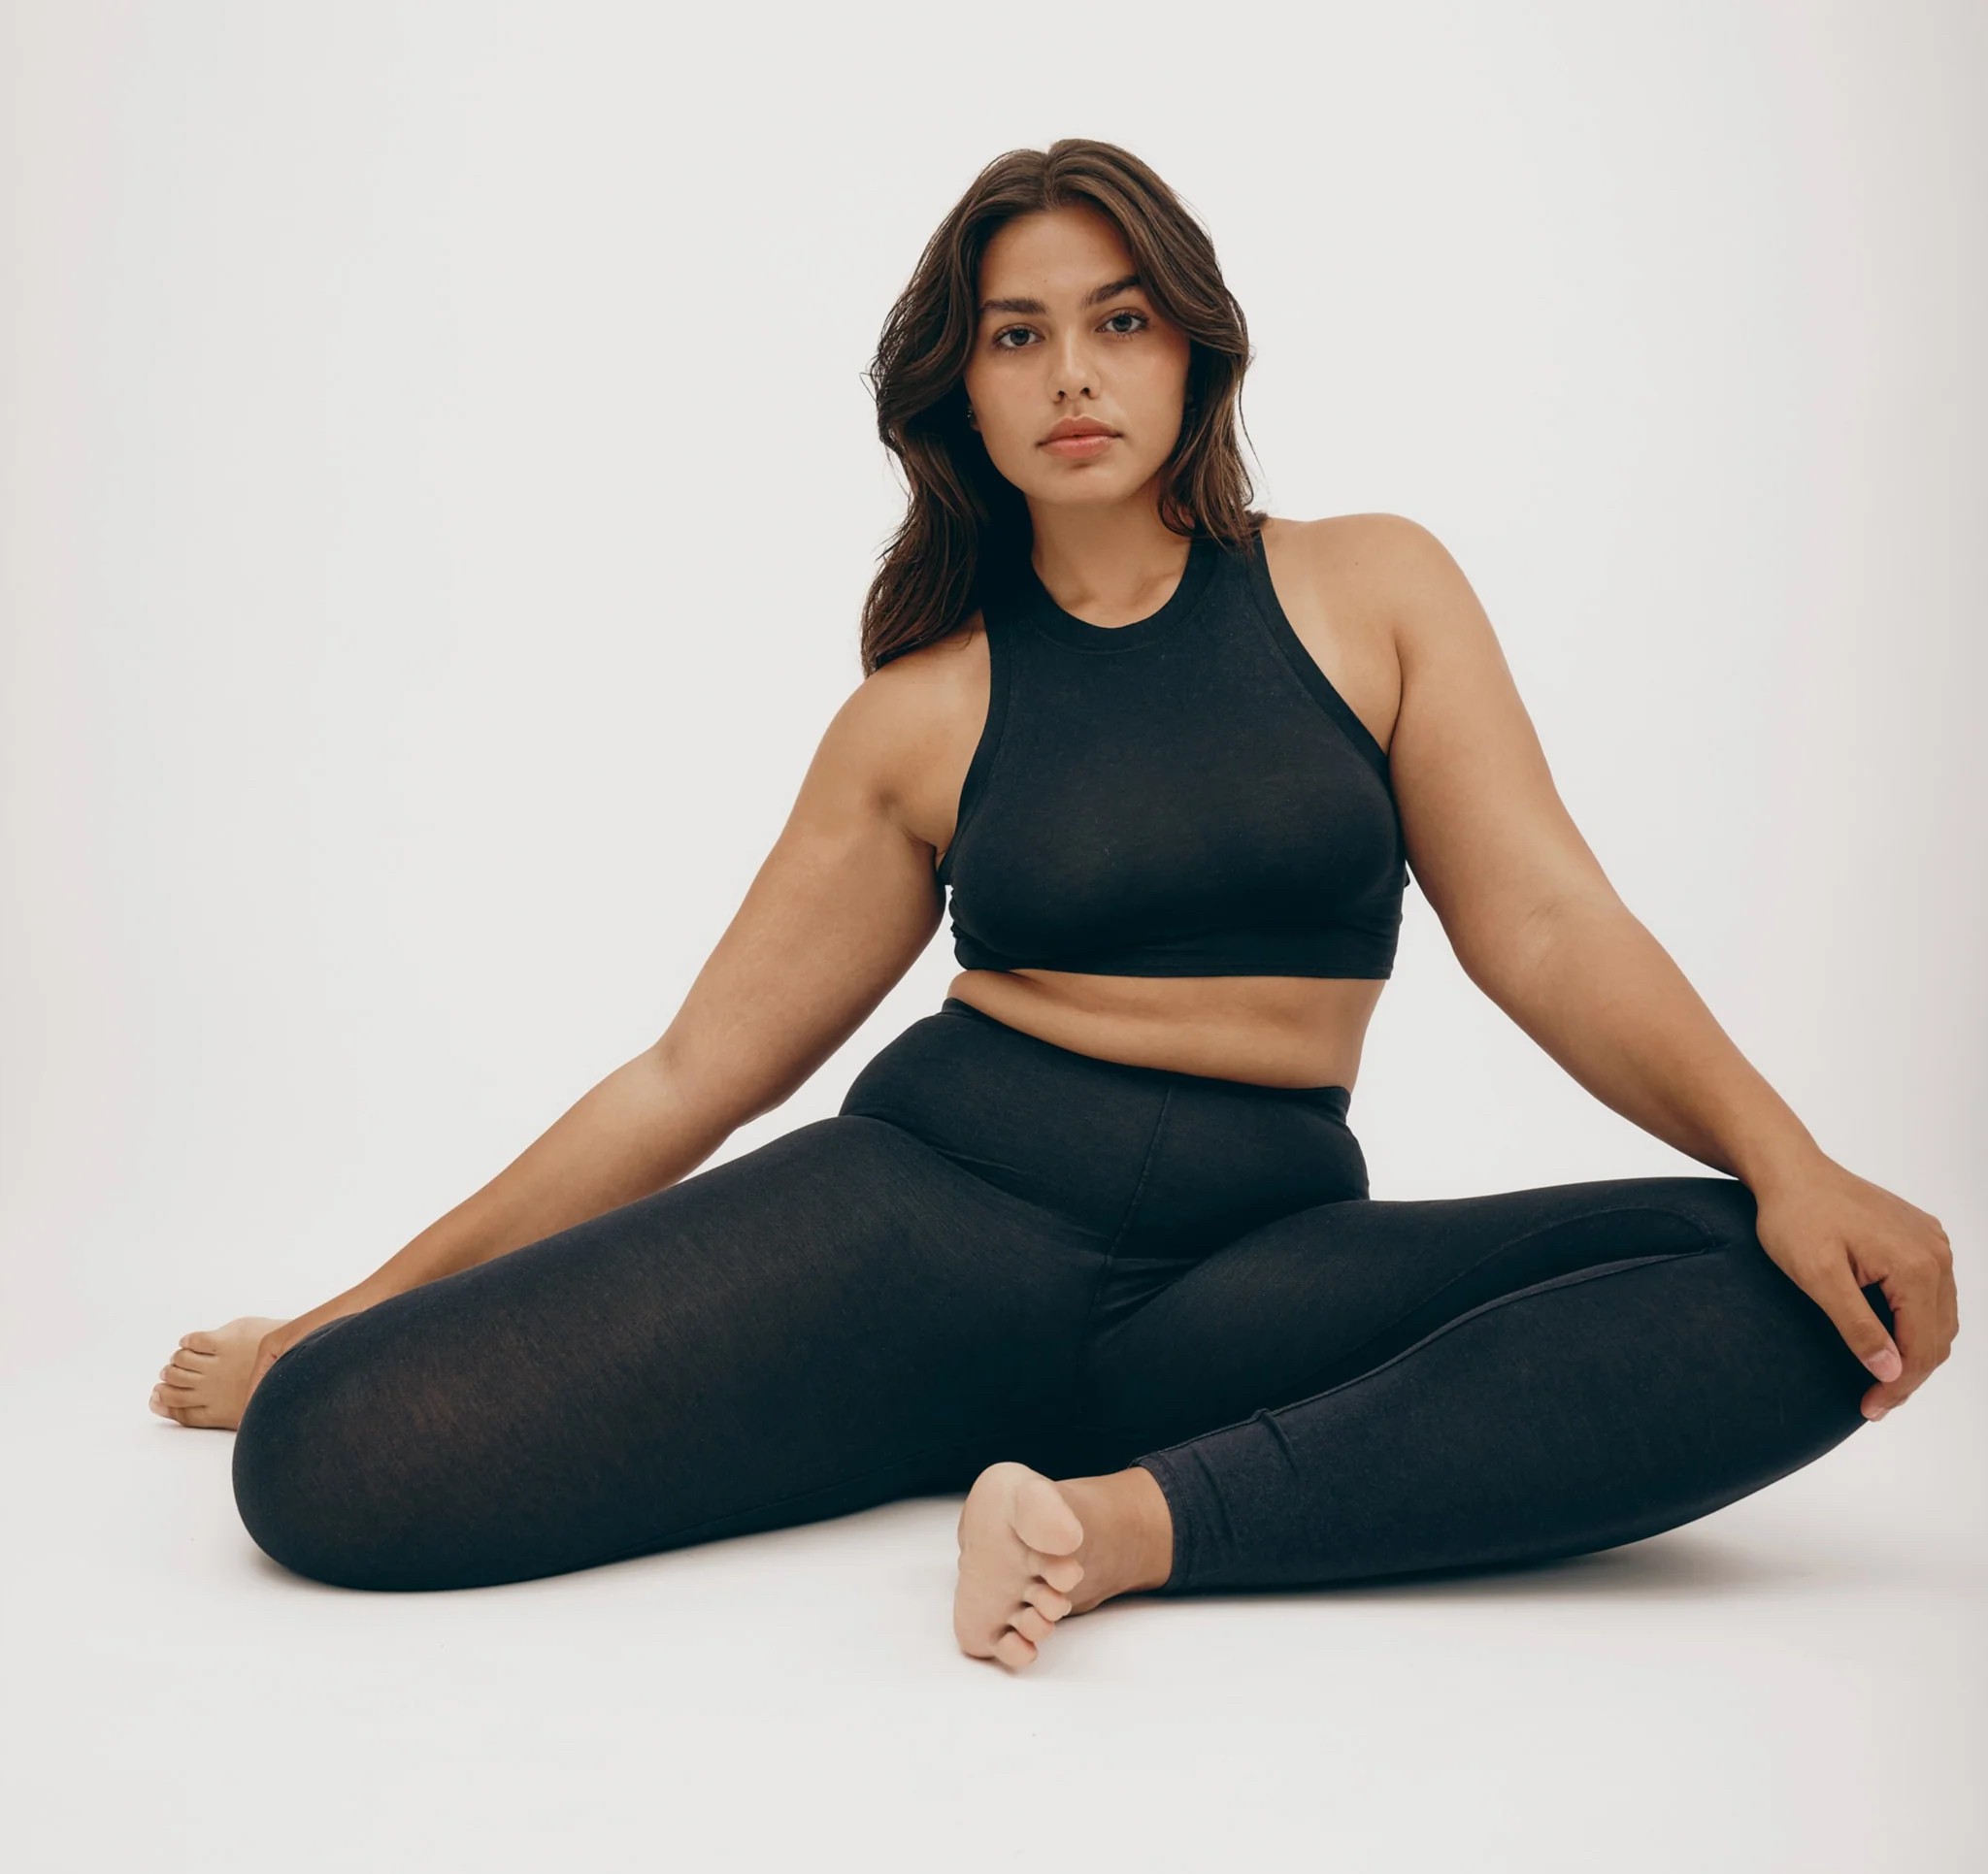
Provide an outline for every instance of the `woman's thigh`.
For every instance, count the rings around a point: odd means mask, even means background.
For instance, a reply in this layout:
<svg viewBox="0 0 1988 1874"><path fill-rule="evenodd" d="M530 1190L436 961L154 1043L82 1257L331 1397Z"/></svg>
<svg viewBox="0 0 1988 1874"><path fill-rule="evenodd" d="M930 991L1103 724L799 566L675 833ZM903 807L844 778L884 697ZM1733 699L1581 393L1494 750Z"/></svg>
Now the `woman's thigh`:
<svg viewBox="0 0 1988 1874"><path fill-rule="evenodd" d="M1380 1365L1475 1308L1575 1272L1651 1257L1687 1254L1751 1234L1751 1195L1732 1179L1686 1178L1599 1181L1452 1200L1410 1201L1357 1200L1307 1208L1251 1232L1210 1255L1094 1348L1089 1364L1097 1408L1127 1439L1179 1437L1315 1394Z"/></svg>
<svg viewBox="0 0 1988 1874"><path fill-rule="evenodd" d="M237 1437L234 1485L246 1526L265 1551L297 1571L346 1586L384 1588L473 1586L555 1573L670 1546L845 1512L920 1490L945 1487L1067 1412L1100 1250L1085 1233L972 1176L893 1125L842 1116L813 1124L655 1195L317 1330L275 1364L252 1397Z"/></svg>
<svg viewBox="0 0 1988 1874"><path fill-rule="evenodd" d="M1708 1512L1815 1458L1855 1430L1867 1375L1827 1318L1772 1262L1756 1241L1751 1196L1731 1179L1682 1178L1586 1184L1422 1205L1354 1202L1298 1213L1227 1247L1158 1299L1098 1354L1093 1369L1103 1433L1120 1463L1138 1456L1159 1479L1176 1515L1176 1587L1274 1586L1570 1554L1635 1539Z"/></svg>

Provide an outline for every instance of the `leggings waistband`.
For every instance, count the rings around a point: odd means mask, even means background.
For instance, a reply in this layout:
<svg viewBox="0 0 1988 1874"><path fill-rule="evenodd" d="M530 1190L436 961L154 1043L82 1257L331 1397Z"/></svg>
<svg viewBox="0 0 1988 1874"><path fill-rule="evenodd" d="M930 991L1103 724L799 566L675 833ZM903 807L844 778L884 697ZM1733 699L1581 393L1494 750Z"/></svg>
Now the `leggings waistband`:
<svg viewBox="0 0 1988 1874"><path fill-rule="evenodd" d="M1287 1089L1116 1063L1082 1055L1010 1027L950 997L937 1013L913 1023L878 1054L853 1082L841 1111L895 1124L988 1184L1044 1208L1126 1254L1199 1255L1248 1228L1309 1205L1366 1196L1365 1159L1344 1119L1349 1096L1343 1087Z"/></svg>

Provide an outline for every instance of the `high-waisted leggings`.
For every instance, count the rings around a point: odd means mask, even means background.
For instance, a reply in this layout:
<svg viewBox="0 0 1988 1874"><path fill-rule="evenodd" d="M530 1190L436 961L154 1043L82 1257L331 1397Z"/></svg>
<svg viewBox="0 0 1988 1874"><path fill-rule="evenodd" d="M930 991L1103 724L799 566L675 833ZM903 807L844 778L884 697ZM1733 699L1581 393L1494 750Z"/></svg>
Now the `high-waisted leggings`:
<svg viewBox="0 0 1988 1874"><path fill-rule="evenodd" d="M966 1487L982 1465L1012 1458L1058 1476L1143 1465L1164 1493L1175 1531L1170 1593L1289 1586L1568 1556L1642 1538L1716 1509L1813 1460L1856 1430L1870 1377L1823 1313L1765 1255L1744 1187L1711 1175L1588 1182L1456 1200L1372 1200L1342 1088L1280 1089L1106 1062L1060 1049L952 1000L891 1041L859 1074L840 1112L629 1204L316 1329L272 1366L247 1407L233 1454L235 1497L254 1541L292 1571L354 1589L427 1590L507 1583Z"/></svg>

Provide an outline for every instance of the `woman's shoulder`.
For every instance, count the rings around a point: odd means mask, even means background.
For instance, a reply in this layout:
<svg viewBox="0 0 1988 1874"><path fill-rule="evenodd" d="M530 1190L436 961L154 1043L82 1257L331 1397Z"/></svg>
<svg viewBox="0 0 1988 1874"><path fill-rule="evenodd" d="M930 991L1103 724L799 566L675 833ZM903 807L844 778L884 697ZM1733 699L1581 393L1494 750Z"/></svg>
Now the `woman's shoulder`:
<svg viewBox="0 0 1988 1874"><path fill-rule="evenodd" d="M1391 580L1452 563L1449 554L1432 530L1412 518L1392 512L1372 511L1305 519L1267 516L1261 528L1266 551L1274 560L1280 556L1308 576L1344 580Z"/></svg>
<svg viewBox="0 0 1988 1874"><path fill-rule="evenodd" d="M962 745L971 750L987 713L990 670L983 630L977 612L944 637L891 659L864 678L840 708L829 735L843 760L867 772L878 793L899 798L919 792L935 765L944 767Z"/></svg>
<svg viewBox="0 0 1988 1874"><path fill-rule="evenodd" d="M1464 612L1482 616L1459 565L1431 529L1408 516L1387 512L1366 512L1306 520L1268 518L1262 528L1266 558L1286 608L1335 619L1342 630L1358 633L1376 632L1399 641L1402 633L1444 632Z"/></svg>
<svg viewBox="0 0 1988 1874"><path fill-rule="evenodd" d="M880 723L922 720L954 710L984 711L989 666L984 626L977 610L946 635L894 657L867 676L857 692L869 714Z"/></svg>
<svg viewBox="0 0 1988 1874"><path fill-rule="evenodd" d="M1488 627L1454 560L1430 529L1399 513L1368 512L1306 520L1268 518L1262 529L1266 564L1280 604L1297 638L1383 748L1390 748L1409 666L1426 669L1454 657L1454 646Z"/></svg>

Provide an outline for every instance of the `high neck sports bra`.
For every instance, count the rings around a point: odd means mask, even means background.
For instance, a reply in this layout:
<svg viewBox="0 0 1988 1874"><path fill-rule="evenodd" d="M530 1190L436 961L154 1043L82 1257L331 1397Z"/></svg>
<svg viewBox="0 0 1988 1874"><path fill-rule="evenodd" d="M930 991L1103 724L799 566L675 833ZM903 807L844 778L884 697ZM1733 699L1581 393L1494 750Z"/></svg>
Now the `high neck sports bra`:
<svg viewBox="0 0 1988 1874"><path fill-rule="evenodd" d="M1383 978L1391 974L1408 869L1385 753L1298 641L1275 594L1258 534L1242 551L1196 537L1177 589L1154 614L1122 627L1097 627L1060 608L1021 551L992 574L981 598L991 675L987 717L962 787L956 832L936 871L950 891L955 955L964 968L1166 977L1248 975Z"/></svg>

